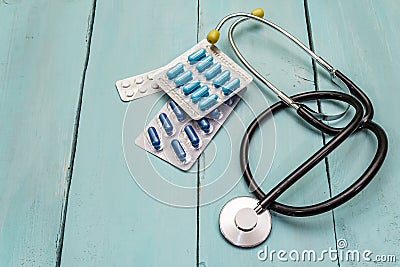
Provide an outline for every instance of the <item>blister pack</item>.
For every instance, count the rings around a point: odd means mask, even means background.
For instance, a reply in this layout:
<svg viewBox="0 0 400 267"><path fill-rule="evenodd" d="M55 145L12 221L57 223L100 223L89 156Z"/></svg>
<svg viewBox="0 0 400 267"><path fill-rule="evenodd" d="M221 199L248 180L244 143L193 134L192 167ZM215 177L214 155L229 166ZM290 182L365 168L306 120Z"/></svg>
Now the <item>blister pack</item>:
<svg viewBox="0 0 400 267"><path fill-rule="evenodd" d="M162 91L160 87L154 80L154 76L158 73L164 70L164 68L159 68L143 74L137 75L132 77L119 80L115 84L120 97L122 101L127 102L152 94Z"/></svg>
<svg viewBox="0 0 400 267"><path fill-rule="evenodd" d="M161 71L154 75L154 80L191 118L197 120L204 117L213 110L246 87L252 80L252 76L247 73L237 64L214 45L212 45L205 40L203 40L175 59L170 63Z"/></svg>
<svg viewBox="0 0 400 267"><path fill-rule="evenodd" d="M215 135L241 99L237 94L229 99L223 104L216 108L205 117L198 120L194 120L184 112L178 104L170 99L167 102L145 128L143 132L135 139L135 144L171 164L182 170L186 170L190 169Z"/></svg>

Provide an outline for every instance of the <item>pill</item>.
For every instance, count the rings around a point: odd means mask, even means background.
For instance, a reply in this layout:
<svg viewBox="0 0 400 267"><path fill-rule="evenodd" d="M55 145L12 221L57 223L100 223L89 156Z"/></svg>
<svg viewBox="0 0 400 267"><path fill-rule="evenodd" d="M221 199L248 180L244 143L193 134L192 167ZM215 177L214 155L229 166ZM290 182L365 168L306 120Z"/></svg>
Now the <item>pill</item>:
<svg viewBox="0 0 400 267"><path fill-rule="evenodd" d="M177 63L176 65L168 70L166 74L168 78L169 80L170 78L170 80L174 78L182 72L184 71L184 65L181 63Z"/></svg>
<svg viewBox="0 0 400 267"><path fill-rule="evenodd" d="M209 114L211 118L215 119L219 119L221 115L220 111L217 109L214 110Z"/></svg>
<svg viewBox="0 0 400 267"><path fill-rule="evenodd" d="M206 54L206 49L202 48L192 53L188 56L188 61L191 63L195 63L201 60Z"/></svg>
<svg viewBox="0 0 400 267"><path fill-rule="evenodd" d="M206 110L213 106L216 102L218 98L219 97L215 94L212 94L207 97L199 102L199 108L204 111L205 110Z"/></svg>
<svg viewBox="0 0 400 267"><path fill-rule="evenodd" d="M159 116L160 121L164 129L168 136L170 136L173 132L173 126L167 115L165 113L161 113Z"/></svg>
<svg viewBox="0 0 400 267"><path fill-rule="evenodd" d="M195 91L199 86L200 88L200 80L196 80L192 81L188 83L182 87L182 91L183 91L185 95L188 95Z"/></svg>
<svg viewBox="0 0 400 267"><path fill-rule="evenodd" d="M197 134L191 125L186 125L184 129L187 136L189 140L194 148L198 148L199 146L200 140Z"/></svg>
<svg viewBox="0 0 400 267"><path fill-rule="evenodd" d="M195 91L193 93L191 96L193 103L195 103L200 100L201 97L205 97L209 95L209 87L207 85L203 85Z"/></svg>
<svg viewBox="0 0 400 267"><path fill-rule="evenodd" d="M173 101L171 100L169 104L172 110L176 116L178 120L178 121L182 121L184 117L184 113L182 109Z"/></svg>
<svg viewBox="0 0 400 267"><path fill-rule="evenodd" d="M209 133L210 131L210 124L207 118L203 118L197 121L197 122L200 127L205 133Z"/></svg>
<svg viewBox="0 0 400 267"><path fill-rule="evenodd" d="M132 97L134 94L134 90L130 89L128 89L125 91L125 95L128 97Z"/></svg>
<svg viewBox="0 0 400 267"><path fill-rule="evenodd" d="M240 79L238 78L236 78L230 81L226 84L223 87L222 85L222 90L225 95L229 95L231 93L236 89L238 88L240 84Z"/></svg>
<svg viewBox="0 0 400 267"><path fill-rule="evenodd" d="M218 63L214 63L204 74L204 75L208 81L209 80L210 80L216 76L221 70L221 63L217 62Z"/></svg>
<svg viewBox="0 0 400 267"><path fill-rule="evenodd" d="M128 88L132 85L131 84L129 80L125 80L121 81L121 86L124 88Z"/></svg>
<svg viewBox="0 0 400 267"><path fill-rule="evenodd" d="M202 72L206 69L211 65L213 61L213 57L210 55L209 55L204 58L196 65L196 69L200 72Z"/></svg>
<svg viewBox="0 0 400 267"><path fill-rule="evenodd" d="M161 147L161 142L157 132L155 128L154 127L150 127L148 128L148 132L149 138L151 143L154 148L154 149L159 150Z"/></svg>
<svg viewBox="0 0 400 267"><path fill-rule="evenodd" d="M154 81L151 85L152 88L154 89L158 89L159 87L159 85L155 82Z"/></svg>
<svg viewBox="0 0 400 267"><path fill-rule="evenodd" d="M172 146L175 153L180 161L185 161L186 157L186 153L181 144L177 139L175 139L171 141L171 146Z"/></svg>
<svg viewBox="0 0 400 267"><path fill-rule="evenodd" d="M142 77L138 77L138 79L137 77L135 81L136 83L137 84L142 84L144 80Z"/></svg>
<svg viewBox="0 0 400 267"><path fill-rule="evenodd" d="M213 84L214 86L218 88L220 87L226 82L230 79L230 74L231 74L229 70L225 70L222 72L214 79Z"/></svg>
<svg viewBox="0 0 400 267"><path fill-rule="evenodd" d="M192 79L192 71L189 70L181 74L173 80L176 85L178 87L186 83Z"/></svg>
<svg viewBox="0 0 400 267"><path fill-rule="evenodd" d="M145 93L148 89L148 87L146 86L143 86L139 87L139 92L141 93Z"/></svg>
<svg viewBox="0 0 400 267"><path fill-rule="evenodd" d="M233 104L233 100L234 99L230 98L224 102L226 103L225 104L229 106L231 106Z"/></svg>

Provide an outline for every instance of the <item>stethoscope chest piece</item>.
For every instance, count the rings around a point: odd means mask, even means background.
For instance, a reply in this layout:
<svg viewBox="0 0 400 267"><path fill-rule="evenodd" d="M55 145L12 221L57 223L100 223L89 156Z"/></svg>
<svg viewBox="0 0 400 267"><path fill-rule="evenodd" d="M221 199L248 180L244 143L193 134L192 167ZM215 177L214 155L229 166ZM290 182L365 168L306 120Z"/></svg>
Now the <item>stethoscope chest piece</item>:
<svg viewBox="0 0 400 267"><path fill-rule="evenodd" d="M220 230L223 236L231 243L236 246L243 247L253 247L262 243L269 235L272 225L270 213L264 210L262 214L257 214L254 209L258 205L259 200L249 197L238 197L229 201L221 210L219 220Z"/></svg>

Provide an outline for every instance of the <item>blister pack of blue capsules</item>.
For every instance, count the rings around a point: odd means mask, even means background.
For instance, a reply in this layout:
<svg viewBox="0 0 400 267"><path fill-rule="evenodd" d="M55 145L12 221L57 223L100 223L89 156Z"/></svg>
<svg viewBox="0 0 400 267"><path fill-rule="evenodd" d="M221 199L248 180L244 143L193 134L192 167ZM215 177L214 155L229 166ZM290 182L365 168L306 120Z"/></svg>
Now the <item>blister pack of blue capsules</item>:
<svg viewBox="0 0 400 267"><path fill-rule="evenodd" d="M188 115L193 119L197 120L204 117L217 107L225 102L230 98L238 93L252 81L252 77L237 64L214 45L210 44L207 40L203 40L168 64L162 71L154 75L154 80L185 112Z"/></svg>
<svg viewBox="0 0 400 267"><path fill-rule="evenodd" d="M223 104L211 111L208 116L194 121L174 100L170 99L167 102L145 128L143 132L135 139L135 144L147 151L162 159L180 169L185 171L191 168L197 159L210 142L241 99L236 95L228 100Z"/></svg>

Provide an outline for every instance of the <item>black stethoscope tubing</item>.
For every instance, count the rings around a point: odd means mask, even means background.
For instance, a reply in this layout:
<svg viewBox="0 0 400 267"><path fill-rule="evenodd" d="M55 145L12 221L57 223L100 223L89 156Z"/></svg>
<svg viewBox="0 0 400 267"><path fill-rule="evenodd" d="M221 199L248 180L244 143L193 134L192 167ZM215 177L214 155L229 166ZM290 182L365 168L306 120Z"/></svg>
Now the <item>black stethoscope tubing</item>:
<svg viewBox="0 0 400 267"><path fill-rule="evenodd" d="M370 120L362 122L363 109L359 101L350 95L339 92L321 91L312 91L303 93L293 96L293 99L300 102L321 99L328 99L341 100L346 102L353 106L356 110L355 115L349 124L337 133L330 141L290 174L275 187L266 194L263 191L258 185L254 179L248 162L249 146L252 137L255 131L263 121L267 120L272 115L288 106L281 101L275 104L261 113L250 125L247 129L241 143L240 156L240 162L244 178L253 194L260 200L259 204L263 209L269 209L281 214L300 217L320 214L335 208L348 201L363 189L373 178L381 166L386 156L388 144L386 134L380 126ZM275 200L286 190L302 177L319 162L347 139L352 133L360 131L365 128L373 132L377 139L377 149L373 159L368 167L357 181L355 182L342 192L334 197L320 203L308 206L300 207L291 206L279 203ZM324 133L330 133L323 130Z"/></svg>
<svg viewBox="0 0 400 267"><path fill-rule="evenodd" d="M281 214L300 217L320 214L333 209L343 204L352 198L368 185L382 165L387 153L388 147L388 142L387 137L384 131L379 125L372 121L374 113L373 107L371 102L364 92L349 79L339 71L335 70L333 74L347 86L351 94L333 91L315 91L305 92L291 97L292 100L299 104L297 111L298 115L321 132L334 136L330 141L304 162L277 185L266 194L262 190L253 177L248 160L250 140L258 126L275 113L287 107L287 103L280 101L264 111L252 122L246 131L241 143L240 156L240 162L244 178L250 189L253 193L260 201L258 205L259 208L257 212L260 213L264 210L269 209ZM369 166L357 180L342 192L327 200L316 204L301 207L285 205L276 201L278 197L347 139L351 135L364 129L371 131L377 137L377 150ZM308 108L300 103L306 101L327 99L345 102L352 106L355 110L355 115L345 127L341 128L336 128L325 124L310 113ZM239 19L230 26L229 33L229 39L231 44L239 58L245 65L249 65L235 45L232 36L234 28L245 19ZM257 77L254 69L249 68L247 69Z"/></svg>

